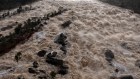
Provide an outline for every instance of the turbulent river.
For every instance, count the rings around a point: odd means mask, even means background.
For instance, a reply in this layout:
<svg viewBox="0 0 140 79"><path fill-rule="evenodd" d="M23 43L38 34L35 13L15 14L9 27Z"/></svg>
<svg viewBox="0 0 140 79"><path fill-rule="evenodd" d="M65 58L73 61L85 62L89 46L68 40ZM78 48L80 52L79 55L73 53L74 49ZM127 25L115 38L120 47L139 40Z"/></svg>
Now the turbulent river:
<svg viewBox="0 0 140 79"><path fill-rule="evenodd" d="M37 61L39 64L39 69L45 70L47 75L52 71L56 71L57 69L56 67L46 63L44 59L37 57L36 53L42 49L47 50L51 47L53 51L59 52L57 58L63 59L69 67L69 73L63 76L59 74L56 75L56 79L108 79L113 74L115 69L119 69L118 76L125 75L132 75L136 79L140 79L140 69L134 64L140 57L140 15L130 10L111 5L95 0L42 0L31 4L35 9L31 11L24 12L14 16L8 17L0 21L0 28L15 22L22 22L28 18L36 16L42 16L46 13L57 10L60 6L68 9L69 10L57 16L52 18L47 22L48 24L43 26L42 30L37 33L33 34L33 35L29 40L22 44L20 44L10 51L4 55L0 57L0 64L6 67L7 65L14 69L14 71L6 72L6 70L0 70L0 79L17 79L17 75L23 75L27 79L37 79L39 78L35 75L28 73L28 67L31 67L33 61ZM54 43L54 38L61 33L66 33L69 44L67 47L67 53L65 56L60 49L60 45ZM106 60L104 53L107 49L111 50L114 54L115 57L112 62L111 66ZM17 64L14 59L15 54L20 51L22 52L22 57L21 59ZM72 22L69 27L65 28L61 28L61 24L69 20ZM10 33L8 32L13 32L13 29L4 31L0 31L1 34L6 35ZM18 67L19 64L23 67ZM24 5L27 6L29 5Z"/></svg>

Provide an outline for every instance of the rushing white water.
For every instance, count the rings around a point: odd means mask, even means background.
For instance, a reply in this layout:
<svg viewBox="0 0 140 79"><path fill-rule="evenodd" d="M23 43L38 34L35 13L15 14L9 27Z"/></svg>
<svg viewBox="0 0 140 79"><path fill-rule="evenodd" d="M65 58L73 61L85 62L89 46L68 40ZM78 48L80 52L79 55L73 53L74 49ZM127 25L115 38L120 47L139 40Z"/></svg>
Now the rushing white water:
<svg viewBox="0 0 140 79"><path fill-rule="evenodd" d="M20 51L23 53L22 58L18 64L27 64L28 62L39 61L39 68L37 69L45 70L48 75L51 71L55 71L58 69L53 66L46 63L44 59L37 57L36 53L42 49L49 49L49 47L52 47L52 50L58 52L58 57L66 61L66 63L69 67L69 72L66 76L57 75L55 79L109 79L109 75L117 68L121 71L121 74L132 74L136 79L140 79L140 72L139 68L134 65L135 61L140 57L139 51L140 45L140 15L132 12L132 11L111 5L107 4L94 0L57 0L43 0L32 4L32 6L37 8L35 10L19 14L5 19L0 22L1 26L5 26L11 23L16 21L21 22L32 16L41 16L49 12L56 10L61 6L69 9L68 11L62 14L52 18L48 21L48 24L43 27L42 31L36 33L27 41L23 44L18 45L17 47L4 55L0 59L0 60L12 62L10 60L14 61L14 57L17 52ZM62 51L60 51L60 46L54 43L54 40L59 33L64 32L67 34L69 44L71 45L67 49L68 53L64 56ZM31 66L23 66L23 71L17 70L8 76L2 79L9 79L12 75L12 79L16 79L17 75L21 74L25 76L26 79L37 79L33 77L35 77L28 73L27 69ZM104 49L107 48L112 50L115 56L115 58L112 66L109 65L104 56ZM72 24L68 28L64 29L61 28L61 24L68 20L72 20ZM13 31L12 30L5 31L0 33L5 34ZM35 44L34 43L39 40L39 43ZM122 46L122 43L126 43L127 44ZM6 74L0 72L1 75Z"/></svg>

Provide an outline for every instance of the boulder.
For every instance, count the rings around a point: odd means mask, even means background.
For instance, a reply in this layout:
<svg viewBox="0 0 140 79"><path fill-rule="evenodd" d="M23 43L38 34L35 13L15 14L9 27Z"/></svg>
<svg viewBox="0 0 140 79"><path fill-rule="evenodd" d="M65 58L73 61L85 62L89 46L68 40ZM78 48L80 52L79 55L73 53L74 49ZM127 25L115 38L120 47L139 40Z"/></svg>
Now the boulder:
<svg viewBox="0 0 140 79"><path fill-rule="evenodd" d="M39 65L37 61L34 61L33 63L33 67L36 68L38 68Z"/></svg>
<svg viewBox="0 0 140 79"><path fill-rule="evenodd" d="M110 50L108 49L106 50L104 55L105 55L107 61L110 62L115 58L114 53Z"/></svg>
<svg viewBox="0 0 140 79"><path fill-rule="evenodd" d="M59 34L57 38L56 38L54 42L59 44L63 46L64 46L68 43L66 41L67 37L64 33L60 33L62 34Z"/></svg>
<svg viewBox="0 0 140 79"><path fill-rule="evenodd" d="M49 64L56 66L62 66L64 63L64 61L59 59L53 58L50 58L46 59L46 62Z"/></svg>
<svg viewBox="0 0 140 79"><path fill-rule="evenodd" d="M36 54L40 57L44 57L47 51L43 50L40 51Z"/></svg>

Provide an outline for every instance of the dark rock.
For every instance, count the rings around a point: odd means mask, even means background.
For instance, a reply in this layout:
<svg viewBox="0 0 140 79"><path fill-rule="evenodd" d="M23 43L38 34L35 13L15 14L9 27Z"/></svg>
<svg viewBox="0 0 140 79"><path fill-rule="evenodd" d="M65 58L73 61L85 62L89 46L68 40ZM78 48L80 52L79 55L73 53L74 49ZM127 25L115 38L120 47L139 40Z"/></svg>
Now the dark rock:
<svg viewBox="0 0 140 79"><path fill-rule="evenodd" d="M115 57L112 51L110 50L106 50L105 53L106 60L109 62L111 62Z"/></svg>
<svg viewBox="0 0 140 79"><path fill-rule="evenodd" d="M63 27L61 28L65 28L69 27L72 22L69 20L67 21L60 25Z"/></svg>
<svg viewBox="0 0 140 79"><path fill-rule="evenodd" d="M140 68L140 60L137 60L135 63L136 66Z"/></svg>
<svg viewBox="0 0 140 79"><path fill-rule="evenodd" d="M68 71L67 69L63 69L61 68L58 72L58 74L65 75L69 72Z"/></svg>
<svg viewBox="0 0 140 79"><path fill-rule="evenodd" d="M63 33L61 33L56 39L54 42L59 44L63 46L64 46L68 43L66 42L67 36Z"/></svg>
<svg viewBox="0 0 140 79"><path fill-rule="evenodd" d="M115 72L118 73L119 71L119 69L115 69Z"/></svg>
<svg viewBox="0 0 140 79"><path fill-rule="evenodd" d="M47 56L47 58L49 58L56 57L57 53L58 52L51 52L53 53L49 53Z"/></svg>
<svg viewBox="0 0 140 79"><path fill-rule="evenodd" d="M132 75L123 75L125 76L122 76L118 79L134 79Z"/></svg>
<svg viewBox="0 0 140 79"><path fill-rule="evenodd" d="M52 58L48 58L47 60L46 58L46 62L52 65L58 66L62 66L64 63L64 61L59 59Z"/></svg>
<svg viewBox="0 0 140 79"><path fill-rule="evenodd" d="M21 13L23 9L22 10L22 6L21 6L17 9L17 13Z"/></svg>
<svg viewBox="0 0 140 79"><path fill-rule="evenodd" d="M1 37L4 35L0 34L0 38Z"/></svg>
<svg viewBox="0 0 140 79"><path fill-rule="evenodd" d="M39 64L38 65L37 61L34 61L33 63L33 67L36 68L38 68Z"/></svg>
<svg viewBox="0 0 140 79"><path fill-rule="evenodd" d="M63 65L59 67L58 74L64 75L68 73L68 71L69 67L65 65Z"/></svg>
<svg viewBox="0 0 140 79"><path fill-rule="evenodd" d="M28 72L34 74L38 73L37 72L37 70L33 68L28 68Z"/></svg>
<svg viewBox="0 0 140 79"><path fill-rule="evenodd" d="M40 57L44 57L47 51L43 50L40 51L36 54Z"/></svg>
<svg viewBox="0 0 140 79"><path fill-rule="evenodd" d="M21 58L22 53L20 52L19 52L15 55L15 59L17 63Z"/></svg>

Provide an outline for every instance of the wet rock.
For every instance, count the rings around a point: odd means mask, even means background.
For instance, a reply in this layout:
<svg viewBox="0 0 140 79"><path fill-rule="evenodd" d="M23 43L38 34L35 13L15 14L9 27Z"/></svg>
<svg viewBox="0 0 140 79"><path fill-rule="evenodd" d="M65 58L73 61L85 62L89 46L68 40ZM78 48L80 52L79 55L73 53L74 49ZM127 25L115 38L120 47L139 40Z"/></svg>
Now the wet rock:
<svg viewBox="0 0 140 79"><path fill-rule="evenodd" d="M28 72L34 74L38 73L36 72L38 71L34 68L28 68Z"/></svg>
<svg viewBox="0 0 140 79"><path fill-rule="evenodd" d="M110 62L115 58L114 53L110 50L109 49L105 51L105 56L107 61Z"/></svg>
<svg viewBox="0 0 140 79"><path fill-rule="evenodd" d="M34 61L33 63L33 67L36 68L38 68L39 65L37 61Z"/></svg>
<svg viewBox="0 0 140 79"><path fill-rule="evenodd" d="M19 52L15 55L15 59L17 63L21 58L22 53L20 52Z"/></svg>
<svg viewBox="0 0 140 79"><path fill-rule="evenodd" d="M53 58L50 58L46 59L46 62L52 65L58 66L62 66L64 63L64 61L59 59Z"/></svg>
<svg viewBox="0 0 140 79"><path fill-rule="evenodd" d="M137 60L135 63L136 66L140 68L140 60Z"/></svg>
<svg viewBox="0 0 140 79"><path fill-rule="evenodd" d="M65 75L69 72L68 71L67 69L60 69L58 72L58 74Z"/></svg>
<svg viewBox="0 0 140 79"><path fill-rule="evenodd" d="M44 57L47 51L43 50L40 51L36 54L40 57Z"/></svg>
<svg viewBox="0 0 140 79"><path fill-rule="evenodd" d="M56 57L57 53L58 52L52 52L48 54L47 57L48 58Z"/></svg>
<svg viewBox="0 0 140 79"><path fill-rule="evenodd" d="M125 42L120 45L125 49L131 50L131 48L128 44L128 43Z"/></svg>
<svg viewBox="0 0 140 79"><path fill-rule="evenodd" d="M54 42L59 44L63 46L64 46L68 43L66 42L67 36L63 33L61 33L55 40Z"/></svg>
<svg viewBox="0 0 140 79"><path fill-rule="evenodd" d="M65 28L69 27L72 22L69 20L67 21L60 25L63 27L61 28Z"/></svg>
<svg viewBox="0 0 140 79"><path fill-rule="evenodd" d="M124 75L120 77L118 78L120 79L134 79L132 75Z"/></svg>

